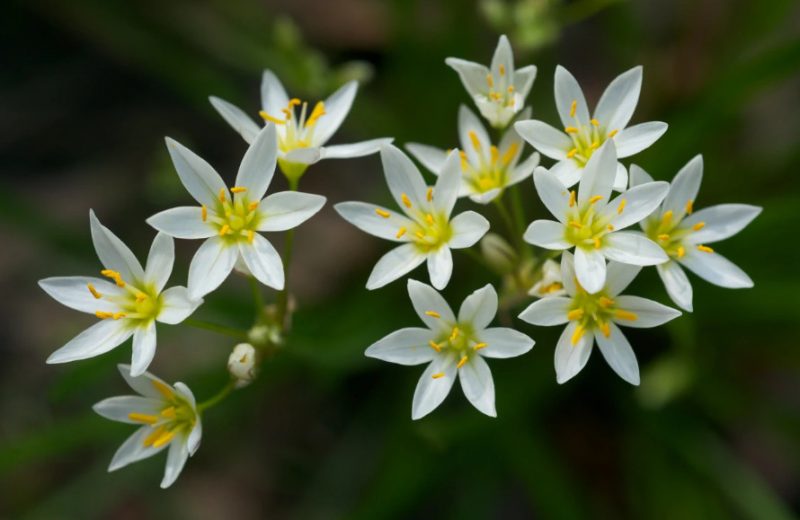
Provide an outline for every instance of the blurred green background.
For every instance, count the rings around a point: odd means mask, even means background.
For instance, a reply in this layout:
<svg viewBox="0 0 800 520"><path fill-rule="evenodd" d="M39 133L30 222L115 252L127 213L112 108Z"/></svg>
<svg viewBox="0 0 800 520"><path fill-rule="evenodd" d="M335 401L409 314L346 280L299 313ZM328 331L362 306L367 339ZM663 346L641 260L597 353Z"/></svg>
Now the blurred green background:
<svg viewBox="0 0 800 520"><path fill-rule="evenodd" d="M138 1L134 2L29 0L5 3L2 26L0 181L0 317L0 518L189 518L460 518L792 518L800 509L800 239L800 185L796 166L800 157L800 5L794 0L513 1L395 0ZM693 154L704 153L706 167L699 207L725 201L764 205L765 211L747 230L718 247L756 280L752 291L729 291L695 281L695 311L659 329L629 332L643 372L642 386L634 389L615 376L597 354L580 375L562 387L554 382L553 348L560 330L515 324L538 342L525 357L493 363L499 419L483 417L456 388L440 409L420 422L410 421L411 394L422 369L390 365L362 356L367 345L399 327L417 325L402 281L370 293L363 288L370 268L388 246L339 220L331 205L342 200L390 200L377 157L318 163L302 179L301 190L326 195L330 204L299 230L290 280L300 308L287 346L265 365L259 381L205 414L203 445L172 489L159 490L163 456L108 475L104 469L131 428L94 416L89 406L103 398L129 392L113 366L130 359L129 344L99 358L55 367L43 364L46 356L94 320L51 301L34 283L45 276L88 274L100 269L89 239L89 207L143 258L154 233L142 220L159 210L188 202L162 144L165 134L184 142L231 180L246 146L206 102L211 93L256 113L261 69L272 68L301 98L322 98L349 77L364 80L352 113L334 139L337 143L384 136L448 147L455 145L457 104L470 102L444 57L456 56L487 63L500 33L510 34L519 66L534 63L540 68L530 99L536 117L556 123L552 89L553 67L562 63L578 77L592 104L612 77L637 64L644 64L644 88L634 122L665 120L671 130L650 149L633 159L659 179L669 179ZM185 380L203 400L224 383L232 339L182 327L159 327L159 350L151 370L170 381ZM195 316L246 328L253 311L246 280L233 277ZM444 294L452 303L495 278L465 255L456 255L456 274ZM631 292L669 302L652 268L638 278ZM185 283L187 266L198 242L180 241L173 283ZM528 219L543 213L531 183L522 184Z"/></svg>

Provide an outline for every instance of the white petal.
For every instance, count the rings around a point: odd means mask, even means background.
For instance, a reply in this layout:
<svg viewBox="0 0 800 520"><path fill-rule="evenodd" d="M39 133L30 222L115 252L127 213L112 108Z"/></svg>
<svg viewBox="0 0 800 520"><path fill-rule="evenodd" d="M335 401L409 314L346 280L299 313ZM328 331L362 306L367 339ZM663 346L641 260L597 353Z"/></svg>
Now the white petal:
<svg viewBox="0 0 800 520"><path fill-rule="evenodd" d="M719 241L734 235L740 231L762 212L762 208L744 204L722 204L700 210L688 217L681 223L681 227L688 229L701 222L705 223L701 230L692 233L687 239L694 243L711 243Z"/></svg>
<svg viewBox="0 0 800 520"><path fill-rule="evenodd" d="M598 196L602 197L601 202L608 201L611 194L617 170L617 156L613 141L606 141L598 150L593 153L583 170L578 190L578 201L582 204L586 202L593 197Z"/></svg>
<svg viewBox="0 0 800 520"><path fill-rule="evenodd" d="M451 277L453 268L452 254L450 248L445 245L440 247L437 251L429 253L427 257L427 265L431 282L436 289L441 290L446 287Z"/></svg>
<svg viewBox="0 0 800 520"><path fill-rule="evenodd" d="M672 222L678 222L683 218L686 213L687 204L689 201L696 202L698 192L702 181L703 169L703 159L701 155L697 155L688 162L676 175L671 184L669 192L666 197L663 204L660 216L668 211L672 211Z"/></svg>
<svg viewBox="0 0 800 520"><path fill-rule="evenodd" d="M458 197L462 174L460 164L460 159L457 153L451 153L446 160L444 165L433 189L432 196L432 202L435 208L440 212L449 217L456 202Z"/></svg>
<svg viewBox="0 0 800 520"><path fill-rule="evenodd" d="M473 62L457 58L449 57L444 62L458 73L464 87L471 96L482 93L486 90L487 82L486 78L489 71L486 66Z"/></svg>
<svg viewBox="0 0 800 520"><path fill-rule="evenodd" d="M537 67L533 65L528 65L530 66L523 67L515 71L513 80L514 90L524 99L529 93L537 74Z"/></svg>
<svg viewBox="0 0 800 520"><path fill-rule="evenodd" d="M630 120L637 105L640 93L642 80L642 66L637 66L621 74L611 82L602 95L595 109L594 116L609 131L624 129Z"/></svg>
<svg viewBox="0 0 800 520"><path fill-rule="evenodd" d="M646 122L629 127L619 133L613 140L616 144L618 157L623 158L631 156L649 147L665 133L668 127L667 123L659 122Z"/></svg>
<svg viewBox="0 0 800 520"><path fill-rule="evenodd" d="M261 219L257 227L258 231L283 231L297 227L317 213L325 204L326 198L320 195L291 191L286 191L273 194L262 200L259 206L259 211Z"/></svg>
<svg viewBox="0 0 800 520"><path fill-rule="evenodd" d="M616 173L613 185L613 190L616 191L621 192L625 191L628 185L628 173L626 169L622 163L618 162L617 167Z"/></svg>
<svg viewBox="0 0 800 520"><path fill-rule="evenodd" d="M461 386L465 396L479 411L491 417L496 417L495 400L495 393L492 375L489 367L485 360L479 355L474 355L458 370Z"/></svg>
<svg viewBox="0 0 800 520"><path fill-rule="evenodd" d="M203 223L202 216L202 211L201 207L194 206L188 207L185 206L168 209L158 213L148 218L146 222L154 228L175 238L188 239L197 239L208 238L214 235L216 231L209 221Z"/></svg>
<svg viewBox="0 0 800 520"><path fill-rule="evenodd" d="M450 222L452 231L452 235L448 245L452 249L461 249L470 247L476 243L484 236L489 229L490 225L488 220L479 214L473 211L466 211L454 217Z"/></svg>
<svg viewBox="0 0 800 520"><path fill-rule="evenodd" d="M201 419L198 415L196 418L196 423L194 427L191 431L186 442L190 457L194 454L200 446L200 442L202 438L202 426Z"/></svg>
<svg viewBox="0 0 800 520"><path fill-rule="evenodd" d="M387 145L392 143L393 139L389 138L378 138L374 139L353 143L326 146L321 148L321 159L329 159L352 158L367 156L378 152L382 146Z"/></svg>
<svg viewBox="0 0 800 520"><path fill-rule="evenodd" d="M444 165L447 155L446 151L432 146L416 143L408 143L405 147L408 152L433 174L438 176Z"/></svg>
<svg viewBox="0 0 800 520"><path fill-rule="evenodd" d="M607 267L606 286L606 290L609 296L614 297L622 293L630 284L641 271L641 266L627 264L613 261L608 263Z"/></svg>
<svg viewBox="0 0 800 520"><path fill-rule="evenodd" d="M565 251L562 253L560 266L561 268L561 280L567 293L570 297L574 297L577 291L577 288L575 282L576 278L574 264L574 257L569 251Z"/></svg>
<svg viewBox="0 0 800 520"><path fill-rule="evenodd" d="M561 250L570 248L573 245L565 239L565 227L562 223L549 220L536 220L530 224L523 237L526 242L541 247L552 250Z"/></svg>
<svg viewBox="0 0 800 520"><path fill-rule="evenodd" d="M150 373L145 373L137 377L130 376L130 365L124 364L118 364L117 368L129 386L135 391L143 396L163 401L164 397L158 389L156 385L172 389L172 386Z"/></svg>
<svg viewBox="0 0 800 520"><path fill-rule="evenodd" d="M556 105L561 120L564 127L571 126L575 126L575 119L579 120L583 124L588 124L590 119L588 108L584 95L576 79L563 67L559 65L556 67L554 85ZM570 115L572 103L576 102L575 118Z"/></svg>
<svg viewBox="0 0 800 520"><path fill-rule="evenodd" d="M156 321L168 324L176 324L180 323L190 316L204 301L201 299L190 299L188 290L184 287L180 286L174 286L161 293L162 306Z"/></svg>
<svg viewBox="0 0 800 520"><path fill-rule="evenodd" d="M116 271L121 275L122 279L131 282L139 282L143 280L144 271L141 265L128 247L111 231L100 223L93 210L90 210L90 223L92 240L99 259L106 268Z"/></svg>
<svg viewBox="0 0 800 520"><path fill-rule="evenodd" d="M152 433L152 429L148 426L144 426L140 428L125 441L115 453L107 471L111 472L148 457L155 455L166 448L167 444L161 446L156 448L151 445L145 447L144 440Z"/></svg>
<svg viewBox="0 0 800 520"><path fill-rule="evenodd" d="M138 396L119 396L105 399L97 403L93 406L93 410L104 418L115 421L131 424L141 424L140 422L131 420L128 415L131 413L137 413L158 415L163 407L163 401L159 399L150 398Z"/></svg>
<svg viewBox="0 0 800 520"><path fill-rule="evenodd" d="M541 326L547 326L560 325L568 322L567 314L572 300L571 298L553 296L542 298L534 302L525 309L519 316L520 319L531 324Z"/></svg>
<svg viewBox="0 0 800 520"><path fill-rule="evenodd" d="M679 316L680 312L667 306L661 304L652 300L635 296L623 295L617 296L615 302L617 307L625 311L633 312L638 317L634 320L627 320L614 317L613 321L620 325L635 328L652 328L663 324Z"/></svg>
<svg viewBox="0 0 800 520"><path fill-rule="evenodd" d="M149 366L155 354L156 348L156 331L155 322L151 321L148 325L143 326L136 329L134 334L132 350L132 359L130 372L132 377L136 377L143 374Z"/></svg>
<svg viewBox="0 0 800 520"><path fill-rule="evenodd" d="M95 324L82 332L48 357L46 363L51 364L62 363L91 358L106 353L126 341L133 333L133 328L124 319L120 320L106 319Z"/></svg>
<svg viewBox="0 0 800 520"><path fill-rule="evenodd" d="M510 172L507 184L509 186L519 183L527 178L531 177L532 173L539 164L540 162L540 156L538 152L534 152L527 158ZM521 154L521 149L519 153Z"/></svg>
<svg viewBox="0 0 800 520"><path fill-rule="evenodd" d="M238 256L238 251L235 245L227 245L220 237L216 236L206 240L195 253L189 268L188 287L190 298L198 299L214 290L225 280L232 270Z"/></svg>
<svg viewBox="0 0 800 520"><path fill-rule="evenodd" d="M261 130L247 150L240 164L235 183L236 187L246 187L247 191L236 196L242 198L246 198L251 201L256 201L262 199L273 177L276 165L277 155L277 135L274 123L267 123L265 127Z"/></svg>
<svg viewBox="0 0 800 520"><path fill-rule="evenodd" d="M526 335L511 328L497 327L485 329L475 334L478 340L487 344L486 347L478 351L480 355L489 358L499 358L501 359L519 356L530 351L534 344L534 341Z"/></svg>
<svg viewBox="0 0 800 520"><path fill-rule="evenodd" d="M415 390L412 405L412 419L416 420L422 418L439 406L449 393L457 375L456 362L452 356L439 355L430 363L420 378ZM444 374L440 377L433 378L434 374Z"/></svg>
<svg viewBox="0 0 800 520"><path fill-rule="evenodd" d="M753 281L743 270L721 255L718 252L708 253L696 250L694 247L687 247L685 256L679 260L681 264L705 280L717 286L728 288L749 288L753 286Z"/></svg>
<svg viewBox="0 0 800 520"><path fill-rule="evenodd" d="M609 366L624 380L633 385L639 385L640 381L638 362L629 342L621 331L614 323L609 324L610 334L607 339L602 333L595 334L599 349Z"/></svg>
<svg viewBox="0 0 800 520"><path fill-rule="evenodd" d="M196 201L211 208L216 207L220 190L228 193L224 182L217 172L203 159L181 144L170 138L165 138L167 148L175 168L183 185Z"/></svg>
<svg viewBox="0 0 800 520"><path fill-rule="evenodd" d="M490 283L473 292L465 298L459 310L458 317L459 323L471 323L474 330L478 331L486 328L492 321L497 313L498 305L498 296L496 291Z"/></svg>
<svg viewBox="0 0 800 520"><path fill-rule="evenodd" d="M604 212L612 217L609 222L616 230L620 230L639 222L653 213L659 206L669 191L669 184L663 181L659 181L639 185L617 196L606 208ZM625 205L621 213L618 208L624 199Z"/></svg>
<svg viewBox="0 0 800 520"><path fill-rule="evenodd" d="M166 284L172 272L175 257L174 250L174 241L172 237L162 232L159 232L152 243L147 259L145 273L145 280L150 283L153 283L157 292L160 292Z"/></svg>
<svg viewBox="0 0 800 520"><path fill-rule="evenodd" d="M497 188L484 192L477 193L470 195L470 199L474 202L480 204L487 204L491 202L499 196L502 192L501 188ZM468 183L467 186L471 187ZM464 185L462 182L462 187Z"/></svg>
<svg viewBox="0 0 800 520"><path fill-rule="evenodd" d="M553 176L558 179L561 184L566 188L572 187L579 182L583 170L584 169L571 159L564 159L552 166L549 171L551 176Z"/></svg>
<svg viewBox="0 0 800 520"><path fill-rule="evenodd" d="M341 87L324 101L325 114L317 120L314 138L316 144L321 145L328 141L331 137L341 125L351 108L358 88L358 83L355 81L351 81Z"/></svg>
<svg viewBox="0 0 800 520"><path fill-rule="evenodd" d="M174 390L181 396L188 401L192 408L196 408L196 400L192 392L187 385L181 382L176 382L174 385Z"/></svg>
<svg viewBox="0 0 800 520"><path fill-rule="evenodd" d="M281 109L286 108L288 104L289 100L288 96L283 86L274 73L269 70L265 70L262 76L261 91L262 109L272 116L280 118L282 116Z"/></svg>
<svg viewBox="0 0 800 520"><path fill-rule="evenodd" d="M365 352L366 356L401 365L416 365L432 361L435 356L436 352L428 343L433 339L433 334L430 330L422 328L404 328L390 334L370 346Z"/></svg>
<svg viewBox="0 0 800 520"><path fill-rule="evenodd" d="M585 331L578 341L573 346L572 339L578 323L574 321L568 324L559 339L555 349L554 361L558 384L563 384L574 376L583 369L590 357L594 335L592 331Z"/></svg>
<svg viewBox="0 0 800 520"><path fill-rule="evenodd" d="M126 290L115 285L105 280L91 277L75 277L53 277L45 279L39 281L39 286L49 295L61 304L78 311L93 314L97 311L108 312L116 312L120 310L117 304L105 298L98 299L94 297L87 287L90 283L98 293L104 296L120 296L126 294Z"/></svg>
<svg viewBox="0 0 800 520"><path fill-rule="evenodd" d="M576 248L574 264L577 279L581 286L590 294L594 294L603 289L606 279L606 264L604 256L599 250L593 249L589 250L582 248Z"/></svg>
<svg viewBox="0 0 800 520"><path fill-rule="evenodd" d="M372 290L382 287L391 282L403 276L421 264L426 260L426 255L422 254L416 246L412 244L403 244L391 250L380 258L373 269L366 284L367 289Z"/></svg>
<svg viewBox="0 0 800 520"><path fill-rule="evenodd" d="M398 242L404 242L409 240L407 231L400 238L396 237L400 229L404 228L408 231L414 227L415 223L403 214L372 204L360 202L345 202L334 205L334 209L347 221L367 233L381 238ZM383 217L378 212L389 215L388 219Z"/></svg>
<svg viewBox="0 0 800 520"><path fill-rule="evenodd" d="M208 97L212 105L231 127L239 133L248 144L254 140L260 129L259 125L249 116L235 105L214 96Z"/></svg>
<svg viewBox="0 0 800 520"><path fill-rule="evenodd" d="M421 320L433 331L450 331L452 327L456 322L455 316L451 308L441 295L433 287L413 279L409 279L407 285L408 293L414 308Z"/></svg>
<svg viewBox="0 0 800 520"><path fill-rule="evenodd" d="M642 184L653 182L654 180L651 175L647 173L644 169L637 165L633 164L630 167L630 188L633 188Z"/></svg>
<svg viewBox="0 0 800 520"><path fill-rule="evenodd" d="M240 253L247 267L254 277L264 284L276 290L282 290L284 287L284 273L283 264L280 256L273 246L266 238L256 232L252 243L239 243L239 249Z"/></svg>
<svg viewBox="0 0 800 520"><path fill-rule="evenodd" d="M506 75L513 76L514 69L513 52L507 36L501 35L492 58L491 65L491 70L494 75L501 77ZM504 72L501 74L501 68Z"/></svg>
<svg viewBox="0 0 800 520"><path fill-rule="evenodd" d="M492 140L478 117L470 110L466 106L460 105L458 115L458 129L461 148L466 154L471 164L479 164L481 156L485 157L489 156ZM472 133L478 141L480 151L476 150L473 140Z"/></svg>
<svg viewBox="0 0 800 520"><path fill-rule="evenodd" d="M281 159L284 163L295 164L310 165L315 163L322 159L322 152L320 147L312 147L298 148L291 150L284 155Z"/></svg>
<svg viewBox="0 0 800 520"><path fill-rule="evenodd" d="M173 440L170 444L166 464L164 476L160 484L161 489L165 489L172 485L179 475L184 466L189 454L185 443L180 440Z"/></svg>
<svg viewBox="0 0 800 520"><path fill-rule="evenodd" d="M656 266L657 271L665 287L668 294L674 303L686 311L692 312L693 289L687 275L677 262L672 260Z"/></svg>
<svg viewBox="0 0 800 520"><path fill-rule="evenodd" d="M420 173L409 158L400 150L392 145L388 145L381 148L380 154L385 176L391 192L399 207L406 208L403 199L403 193L407 196L413 207L420 208L426 208L430 206L426 198L427 192L427 187Z"/></svg>
<svg viewBox="0 0 800 520"><path fill-rule="evenodd" d="M540 167L535 169L533 177L537 192L545 207L550 211L552 215L562 223L566 222L566 216L569 209L569 201L570 197L569 192L563 184L553 175L544 168Z"/></svg>
<svg viewBox="0 0 800 520"><path fill-rule="evenodd" d="M567 159L567 153L573 146L572 141L567 134L541 121L535 120L516 122L514 128L518 134L534 147L537 151L546 156L559 161Z"/></svg>
<svg viewBox="0 0 800 520"><path fill-rule="evenodd" d="M644 236L634 232L623 232L608 233L604 238L603 254L609 259L624 263L643 266L654 265L668 261L668 257L662 248L657 244Z"/></svg>

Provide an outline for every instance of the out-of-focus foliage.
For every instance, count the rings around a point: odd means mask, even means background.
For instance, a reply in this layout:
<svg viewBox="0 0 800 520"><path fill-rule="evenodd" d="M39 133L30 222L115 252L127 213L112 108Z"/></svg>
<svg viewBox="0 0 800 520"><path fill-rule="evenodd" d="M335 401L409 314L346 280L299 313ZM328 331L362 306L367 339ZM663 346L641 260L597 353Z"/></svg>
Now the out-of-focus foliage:
<svg viewBox="0 0 800 520"><path fill-rule="evenodd" d="M434 515L449 518L791 518L800 507L800 305L800 246L791 233L800 227L800 186L795 169L800 131L800 13L794 0L761 2L659 1L642 2L424 1L127 2L31 0L7 5L1 22L3 43L0 200L2 320L0 387L0 518L411 518ZM44 365L45 356L90 322L48 300L34 282L45 276L90 273L97 268L88 233L89 206L141 256L153 235L143 218L187 200L168 161L162 136L179 137L231 179L245 145L206 102L212 93L258 113L260 70L273 68L298 95L319 99L349 78L373 79L362 88L338 141L385 136L453 147L458 103L469 103L455 74L442 61L452 55L487 63L500 31L509 32L520 63L540 66L530 99L536 117L555 123L552 72L558 62L573 71L593 102L610 79L633 65L644 64L643 95L634 121L665 120L671 128L657 144L634 159L657 178L668 180L693 154L704 153L706 167L700 207L725 201L764 205L764 214L721 249L757 281L750 291L727 291L697 281L695 312L654 331L636 331L629 336L644 369L640 389L623 384L599 359L564 387L556 384L551 359L558 331L515 324L538 341L530 355L492 365L497 387L499 419L485 418L455 392L439 410L419 423L410 421L411 394L420 372L363 358L365 346L396 328L417 324L401 282L370 293L363 288L369 270L386 245L347 226L329 207L300 230L291 278L300 307L287 346L265 364L258 380L206 414L203 445L173 489L158 490L162 461L150 459L110 475L104 469L129 429L94 416L90 404L126 390L113 367L131 355L127 346L96 359L56 367ZM168 380L183 379L204 399L226 380L225 362L235 342L207 332L165 326L153 370ZM327 195L330 201L389 199L377 158L316 164L303 179L302 190ZM245 281L236 279L208 298L201 317L234 326L247 326L253 309ZM454 303L484 283L501 280L467 255L456 255L456 274L445 294ZM636 293L668 301L651 269L635 282ZM179 263L172 280L185 281L187 264L198 243L178 243ZM543 211L529 182L522 187L528 218Z"/></svg>

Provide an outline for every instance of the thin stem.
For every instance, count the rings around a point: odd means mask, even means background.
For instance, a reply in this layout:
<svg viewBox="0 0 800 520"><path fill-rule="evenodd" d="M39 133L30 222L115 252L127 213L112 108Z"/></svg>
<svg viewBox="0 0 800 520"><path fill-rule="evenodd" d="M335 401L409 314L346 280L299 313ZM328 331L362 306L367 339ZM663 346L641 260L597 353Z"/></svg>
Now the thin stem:
<svg viewBox="0 0 800 520"><path fill-rule="evenodd" d="M234 390L235 386L235 381L231 380L226 385L221 388L219 392L210 398L198 404L197 408L198 412L202 412L214 406L223 400Z"/></svg>
<svg viewBox="0 0 800 520"><path fill-rule="evenodd" d="M510 193L511 203L517 232L521 237L524 236L527 222L518 185L514 185L509 189ZM531 256L532 252L531 246L522 239L522 245L521 254L525 256Z"/></svg>
<svg viewBox="0 0 800 520"><path fill-rule="evenodd" d="M283 253L283 259L285 278L285 282L284 289L279 293L277 298L278 316L278 323L282 328L286 328L286 320L288 312L289 288L289 273L293 251L294 237L294 229L291 229L286 232ZM299 179L289 178L289 187L290 191L297 191L299 183Z"/></svg>
<svg viewBox="0 0 800 520"><path fill-rule="evenodd" d="M183 324L196 328L214 332L241 340L247 340L248 336L246 332L242 330L196 319L190 318L183 321Z"/></svg>
<svg viewBox="0 0 800 520"><path fill-rule="evenodd" d="M501 197L498 197L493 200L506 226L511 237L521 254L525 248L525 245L522 239L522 231L517 228L511 215L508 211L503 202Z"/></svg>
<svg viewBox="0 0 800 520"><path fill-rule="evenodd" d="M260 285L258 281L255 277L251 275L250 278L250 283L252 291L254 304L255 308L255 319L257 323L261 321L263 311L265 306L263 296Z"/></svg>

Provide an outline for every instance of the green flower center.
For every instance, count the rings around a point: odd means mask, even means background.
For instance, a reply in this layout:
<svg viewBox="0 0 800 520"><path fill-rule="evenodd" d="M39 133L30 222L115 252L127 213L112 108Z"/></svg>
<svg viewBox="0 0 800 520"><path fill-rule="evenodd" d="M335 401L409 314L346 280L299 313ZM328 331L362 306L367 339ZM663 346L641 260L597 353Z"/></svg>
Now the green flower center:
<svg viewBox="0 0 800 520"><path fill-rule="evenodd" d="M700 230L705 226L705 222L698 222L690 228L679 228L678 226L682 219L674 219L672 210L665 211L660 219L651 219L647 220L644 227L646 235L653 241L660 245L671 258L678 259L683 258L686 253L684 239L693 233ZM695 246L700 252L713 253L713 249L704 245L697 245ZM693 210L693 200L687 201L685 210L687 214L691 214Z"/></svg>
<svg viewBox="0 0 800 520"><path fill-rule="evenodd" d="M501 156L497 147L493 145L490 146L490 152L488 158L484 152L482 145L475 131L470 131L468 135L478 156L478 164L471 164L468 160L466 152L460 151L462 173L466 176L469 183L476 192L483 193L498 188L504 188L508 182L508 167L515 157L519 147L518 143L513 142Z"/></svg>
<svg viewBox="0 0 800 520"><path fill-rule="evenodd" d="M574 160L580 167L584 167L594 152L608 139L612 138L618 133L618 129L613 129L609 131L604 127L600 123L597 119L592 119L587 123L581 121L576 117L577 105L577 100L573 100L570 110L570 116L573 120L574 124L563 128L573 142L573 146L567 153L567 157Z"/></svg>
<svg viewBox="0 0 800 520"><path fill-rule="evenodd" d="M611 216L599 213L596 209L596 203L603 198L596 196L581 204L577 203L575 191L570 191L569 209L567 215L567 221L565 231L565 240L579 248L589 249L593 248L598 249L603 246L603 237L615 229L610 223ZM624 203L621 203L619 212L624 211Z"/></svg>
<svg viewBox="0 0 800 520"><path fill-rule="evenodd" d="M256 231L261 219L261 214L258 209L260 201L250 202L246 194L247 189L243 187L234 187L229 190L234 194L232 198L228 196L224 189L220 190L214 214L209 214L206 207L202 206L201 218L211 223L217 231L218 235L228 242L233 243L243 241L252 243Z"/></svg>
<svg viewBox="0 0 800 520"><path fill-rule="evenodd" d="M147 437L143 440L143 446L148 447L158 448L167 444L178 434L188 435L197 423L197 415L191 404L182 396L167 385L158 381L152 380L151 383L154 387L163 397L163 404L157 414L133 412L128 414L129 419L138 423L149 426L151 430Z"/></svg>
<svg viewBox="0 0 800 520"><path fill-rule="evenodd" d="M429 342L429 346L437 352L452 355L457 359L457 368L461 368L466 363L482 349L488 345L480 341L475 336L475 332L471 323L456 323L449 331L445 330L437 337ZM426 314L432 317L439 318L439 314L434 311L427 311ZM445 373L437 373L432 376L435 379L443 376Z"/></svg>
<svg viewBox="0 0 800 520"><path fill-rule="evenodd" d="M115 320L126 319L128 323L135 327L143 323L147 323L157 318L163 305L162 298L153 284L146 284L139 281L129 282L122 279L120 273L106 268L100 274L113 280L118 287L126 289L123 294L102 294L90 283L86 286L95 299L113 302L120 309L116 312L96 311L95 315L101 319L111 319Z"/></svg>
<svg viewBox="0 0 800 520"><path fill-rule="evenodd" d="M610 323L612 319L619 320L635 321L638 317L635 313L618 308L616 302L604 290L594 294L588 294L575 279L576 293L568 309L567 317L571 321L577 321L578 325L571 339L572 345L576 345L587 331L600 330L605 337L610 337Z"/></svg>

